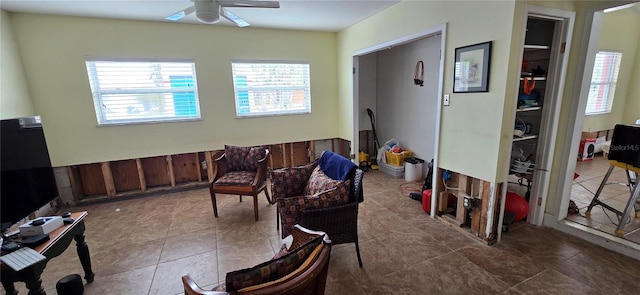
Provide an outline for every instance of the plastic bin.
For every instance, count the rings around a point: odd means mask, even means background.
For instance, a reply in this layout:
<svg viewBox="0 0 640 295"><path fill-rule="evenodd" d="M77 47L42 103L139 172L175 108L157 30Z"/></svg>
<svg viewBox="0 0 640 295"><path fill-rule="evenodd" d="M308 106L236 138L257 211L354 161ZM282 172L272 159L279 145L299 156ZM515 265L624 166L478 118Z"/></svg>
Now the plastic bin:
<svg viewBox="0 0 640 295"><path fill-rule="evenodd" d="M400 153L396 153L385 151L385 153L386 163L391 165L403 167L404 165L404 159L412 156L413 154L410 150L406 150Z"/></svg>
<svg viewBox="0 0 640 295"><path fill-rule="evenodd" d="M423 170L422 166L425 160L417 158L414 157L404 158L405 170L405 180L408 182L419 180L423 178Z"/></svg>
<svg viewBox="0 0 640 295"><path fill-rule="evenodd" d="M394 166L387 163L379 163L379 169L383 172L393 177L397 178L401 178L404 176L405 168L404 166Z"/></svg>

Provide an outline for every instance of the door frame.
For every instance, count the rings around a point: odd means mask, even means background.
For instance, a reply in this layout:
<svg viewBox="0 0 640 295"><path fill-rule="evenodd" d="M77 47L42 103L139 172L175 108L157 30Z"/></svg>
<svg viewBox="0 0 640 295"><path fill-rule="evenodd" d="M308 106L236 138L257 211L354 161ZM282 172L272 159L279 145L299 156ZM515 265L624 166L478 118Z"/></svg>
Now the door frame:
<svg viewBox="0 0 640 295"><path fill-rule="evenodd" d="M523 57L528 17L533 17L555 21L556 23L550 56L550 67L547 71L547 88L545 92L545 104L541 119L541 127L538 137L536 162L539 169L534 173L532 182L530 204L526 222L536 225L542 225L545 215L545 209L548 198L550 180L560 114L569 57L570 47L576 12L532 5L525 5L523 24L519 53L521 65ZM516 121L516 110L513 109L513 121ZM520 90L516 89L515 98ZM564 42L564 52L561 47ZM518 84L520 76L518 74Z"/></svg>
<svg viewBox="0 0 640 295"><path fill-rule="evenodd" d="M357 151L359 146L359 56L375 52L415 41L439 34L441 36L440 43L440 53L438 89L438 97L443 98L444 80L444 68L447 22L419 32L396 39L359 50L352 53L352 63L353 73L351 82L353 93L353 113L352 130L353 132L352 151ZM442 99L438 99L436 109L436 124L435 129L433 168L438 167L440 130L442 109ZM432 198L431 203L431 217L435 218L437 202L437 198ZM432 183L437 183L437 173L433 173ZM433 186L433 196L438 196L437 186Z"/></svg>

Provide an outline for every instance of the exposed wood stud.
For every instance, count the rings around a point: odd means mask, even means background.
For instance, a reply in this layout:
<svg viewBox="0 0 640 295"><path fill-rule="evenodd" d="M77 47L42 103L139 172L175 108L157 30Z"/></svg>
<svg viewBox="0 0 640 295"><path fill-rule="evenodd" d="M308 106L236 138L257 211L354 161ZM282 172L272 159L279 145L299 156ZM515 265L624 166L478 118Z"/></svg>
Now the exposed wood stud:
<svg viewBox="0 0 640 295"><path fill-rule="evenodd" d="M286 143L285 145L284 143L280 145L281 149L281 151L282 163L283 167L288 167L286 161Z"/></svg>
<svg viewBox="0 0 640 295"><path fill-rule="evenodd" d="M214 177L213 172L213 166L212 151L206 151L204 152L205 156L205 160L207 168L207 173L209 181L213 180Z"/></svg>
<svg viewBox="0 0 640 295"><path fill-rule="evenodd" d="M196 152L195 154L194 152L195 162L195 167L198 179L198 182L202 182L203 178L202 177L201 165L199 155L200 154Z"/></svg>
<svg viewBox="0 0 640 295"><path fill-rule="evenodd" d="M462 191L458 191L455 193L457 197L456 219L462 224L466 224L467 210L464 206L464 196L469 192L465 190L470 186L471 179L467 176L457 173L458 179L458 186Z"/></svg>
<svg viewBox="0 0 640 295"><path fill-rule="evenodd" d="M491 182L482 181L481 186L482 196L481 194L482 202L481 210L480 225L480 236L483 238L488 238L485 236L487 225L488 214L492 214L491 212L487 212L492 197L491 192Z"/></svg>
<svg viewBox="0 0 640 295"><path fill-rule="evenodd" d="M82 187L82 183L78 171L77 173L77 168L73 166L67 166L66 168L70 183L73 197L74 197L74 200L78 200L83 198L84 196Z"/></svg>
<svg viewBox="0 0 640 295"><path fill-rule="evenodd" d="M295 166L294 155L294 143L289 143L290 151L289 149L290 161L290 165L291 167Z"/></svg>
<svg viewBox="0 0 640 295"><path fill-rule="evenodd" d="M141 190L142 192L146 192L147 188L146 181L144 174L144 167L143 167L141 159L137 158L136 161L136 163L138 174L140 185Z"/></svg>
<svg viewBox="0 0 640 295"><path fill-rule="evenodd" d="M274 169L273 156L273 151L271 151L268 156L268 168L269 166L270 170L273 170Z"/></svg>
<svg viewBox="0 0 640 295"><path fill-rule="evenodd" d="M172 188L174 188L176 187L176 183L173 166L173 163L171 155L167 155L166 158L168 170L168 174Z"/></svg>
<svg viewBox="0 0 640 295"><path fill-rule="evenodd" d="M101 169L103 174L105 185L107 197L115 197L117 192L116 191L115 185L111 171L109 162L102 162L101 165Z"/></svg>

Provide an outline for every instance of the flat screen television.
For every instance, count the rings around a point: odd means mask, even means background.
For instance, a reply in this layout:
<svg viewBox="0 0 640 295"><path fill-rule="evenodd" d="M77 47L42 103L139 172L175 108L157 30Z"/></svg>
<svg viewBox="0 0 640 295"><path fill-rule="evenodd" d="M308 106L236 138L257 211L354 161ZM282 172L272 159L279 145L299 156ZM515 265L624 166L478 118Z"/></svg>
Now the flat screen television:
<svg viewBox="0 0 640 295"><path fill-rule="evenodd" d="M24 218L58 197L58 192L40 119L38 116L1 120L0 125L0 168L1 172L0 179L0 218L3 225L12 224Z"/></svg>
<svg viewBox="0 0 640 295"><path fill-rule="evenodd" d="M614 130L608 156L608 160L615 160L636 167L640 167L640 126L616 124Z"/></svg>

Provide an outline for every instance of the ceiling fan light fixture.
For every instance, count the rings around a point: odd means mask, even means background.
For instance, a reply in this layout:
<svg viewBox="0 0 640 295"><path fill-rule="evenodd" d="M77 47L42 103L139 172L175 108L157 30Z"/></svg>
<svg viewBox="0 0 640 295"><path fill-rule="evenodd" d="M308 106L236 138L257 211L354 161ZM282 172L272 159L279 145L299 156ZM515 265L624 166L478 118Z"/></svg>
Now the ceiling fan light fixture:
<svg viewBox="0 0 640 295"><path fill-rule="evenodd" d="M220 6L217 2L213 1L195 1L195 6L196 18L202 22L209 24L213 24L219 22L220 18Z"/></svg>

